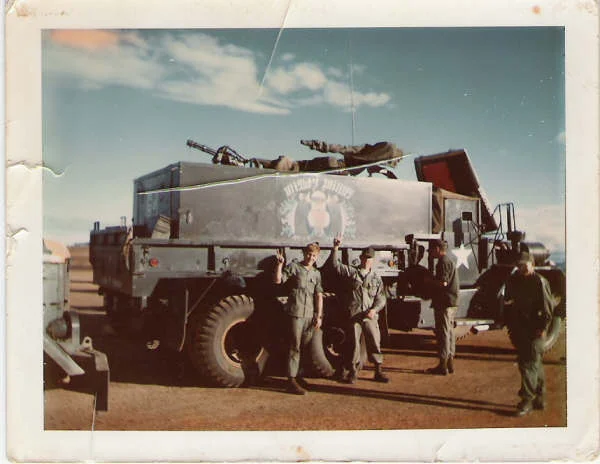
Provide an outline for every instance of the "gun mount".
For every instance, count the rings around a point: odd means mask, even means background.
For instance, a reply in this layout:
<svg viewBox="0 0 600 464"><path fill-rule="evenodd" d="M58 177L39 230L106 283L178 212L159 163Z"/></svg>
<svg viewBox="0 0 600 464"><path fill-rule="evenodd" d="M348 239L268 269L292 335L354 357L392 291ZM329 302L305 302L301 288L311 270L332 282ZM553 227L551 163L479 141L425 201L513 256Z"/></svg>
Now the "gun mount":
<svg viewBox="0 0 600 464"><path fill-rule="evenodd" d="M186 143L189 147L197 149L211 155L213 164L224 164L229 165L244 166L250 162L250 160L237 153L238 152L226 145L222 146L215 150L205 145L196 142L190 139L188 139Z"/></svg>
<svg viewBox="0 0 600 464"><path fill-rule="evenodd" d="M214 149L206 145L188 139L186 143L189 147L197 149L211 155L213 164L232 165L242 167L269 169L285 172L327 172L332 174L349 175L357 175L366 170L370 176L377 173L392 179L398 178L388 167L395 167L405 154L391 142L379 142L375 144L351 145L329 144L325 142L316 140L300 140L301 144L322 153L342 153L343 158L332 156L317 157L298 161L284 155L272 160L254 157L246 158L227 145Z"/></svg>

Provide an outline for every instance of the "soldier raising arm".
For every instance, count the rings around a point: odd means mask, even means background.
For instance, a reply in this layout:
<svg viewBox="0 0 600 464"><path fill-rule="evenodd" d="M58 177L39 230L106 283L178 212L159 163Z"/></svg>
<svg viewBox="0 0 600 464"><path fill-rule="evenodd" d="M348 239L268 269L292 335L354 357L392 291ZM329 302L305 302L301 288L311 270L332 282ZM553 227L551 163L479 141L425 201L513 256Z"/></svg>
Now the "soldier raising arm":
<svg viewBox="0 0 600 464"><path fill-rule="evenodd" d="M382 370L383 356L380 345L380 333L378 323L378 313L385 307L386 299L382 280L372 269L375 253L372 247L365 248L360 255L360 265L356 267L342 264L338 259L338 251L341 244L341 237L336 237L333 242L332 261L336 274L352 285L346 310L347 323L345 328L351 342L351 356L346 355L343 363L348 372L347 377L343 378L343 369L337 373L340 380L344 380L348 383L355 383L357 378L360 355L360 337L364 332L368 357L375 366L375 373L374 380L385 383L389 381L388 377L384 375Z"/></svg>
<svg viewBox="0 0 600 464"><path fill-rule="evenodd" d="M284 309L286 314L288 338L288 360L287 367L288 383L287 392L302 395L306 393L307 382L298 374L302 349L311 340L314 330L319 329L322 323L323 309L322 286L320 273L314 266L321 249L317 243L312 243L303 248L304 257L302 263L292 262L283 268L285 260L281 252L277 251L277 263L273 279L274 283L286 285L288 299Z"/></svg>

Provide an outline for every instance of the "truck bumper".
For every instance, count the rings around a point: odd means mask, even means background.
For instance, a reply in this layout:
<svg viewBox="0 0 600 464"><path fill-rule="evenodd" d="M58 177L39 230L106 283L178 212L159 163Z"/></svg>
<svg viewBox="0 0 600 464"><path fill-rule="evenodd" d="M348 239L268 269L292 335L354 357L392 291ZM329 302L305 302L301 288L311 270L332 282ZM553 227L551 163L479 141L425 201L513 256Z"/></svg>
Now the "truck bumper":
<svg viewBox="0 0 600 464"><path fill-rule="evenodd" d="M55 339L45 332L44 337L44 351L69 377L80 376L84 377L89 384L95 397L95 409L99 411L108 411L108 393L110 378L109 364L106 354L93 348L91 337L85 336L80 344L71 339ZM79 338L78 330L78 322L76 314L72 313L70 317L76 320L71 320L74 334Z"/></svg>

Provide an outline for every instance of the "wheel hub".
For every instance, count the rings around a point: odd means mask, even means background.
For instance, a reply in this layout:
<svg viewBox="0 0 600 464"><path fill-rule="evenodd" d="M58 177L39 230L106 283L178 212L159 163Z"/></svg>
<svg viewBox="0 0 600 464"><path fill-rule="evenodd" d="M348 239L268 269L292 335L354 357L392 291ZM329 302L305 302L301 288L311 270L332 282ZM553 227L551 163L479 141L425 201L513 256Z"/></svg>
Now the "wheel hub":
<svg viewBox="0 0 600 464"><path fill-rule="evenodd" d="M251 361L256 361L261 355L264 348L249 336L247 324L244 319L238 319L230 324L226 329L222 344L222 349L226 360L233 365L240 368L244 359Z"/></svg>

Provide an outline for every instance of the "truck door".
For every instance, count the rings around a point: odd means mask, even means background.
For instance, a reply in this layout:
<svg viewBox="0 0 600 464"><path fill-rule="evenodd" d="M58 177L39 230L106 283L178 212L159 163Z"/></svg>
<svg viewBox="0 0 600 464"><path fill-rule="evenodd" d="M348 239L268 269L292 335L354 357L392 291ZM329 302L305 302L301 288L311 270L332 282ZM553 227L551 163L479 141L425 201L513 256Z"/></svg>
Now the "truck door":
<svg viewBox="0 0 600 464"><path fill-rule="evenodd" d="M418 180L433 183L433 217L432 232L441 233L449 245L450 254L456 263L462 287L474 284L481 271L486 267L486 263L480 262L479 239L480 232L498 229L487 198L481 187L465 150L453 150L445 153L416 157L415 168Z"/></svg>
<svg viewBox="0 0 600 464"><path fill-rule="evenodd" d="M460 281L462 285L473 285L477 279L480 273L479 263L477 262L479 245L479 237L477 231L477 225L480 221L479 206L479 200L475 198L467 197L463 199L448 196L443 198L444 225L443 232L443 237L448 243L450 252L456 263Z"/></svg>
<svg viewBox="0 0 600 464"><path fill-rule="evenodd" d="M415 157L415 170L419 181L430 182L436 187L462 195L478 198L481 203L481 227L487 232L496 230L498 226L493 216L493 212L484 190L480 184L474 169L465 150L461 149L438 154Z"/></svg>

